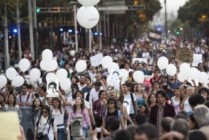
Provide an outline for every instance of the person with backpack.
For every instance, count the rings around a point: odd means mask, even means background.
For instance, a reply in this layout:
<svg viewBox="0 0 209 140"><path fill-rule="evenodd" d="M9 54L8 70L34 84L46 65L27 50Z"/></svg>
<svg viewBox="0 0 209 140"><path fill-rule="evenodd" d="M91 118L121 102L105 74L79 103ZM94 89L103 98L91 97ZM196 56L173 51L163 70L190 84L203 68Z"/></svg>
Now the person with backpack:
<svg viewBox="0 0 209 140"><path fill-rule="evenodd" d="M68 116L67 127L68 125L67 129L68 133L70 130L71 137L75 140L83 137L86 138L88 137L88 132L90 128L91 130L91 124L88 110L85 108L84 101L81 97L76 97L75 104L74 103L72 112L69 112Z"/></svg>
<svg viewBox="0 0 209 140"><path fill-rule="evenodd" d="M43 107L42 105L41 113L39 117L36 122L35 127L34 140L58 140L57 131L57 127L56 120L54 120L51 116L51 112L49 107L45 105Z"/></svg>
<svg viewBox="0 0 209 140"><path fill-rule="evenodd" d="M112 118L113 117L117 117L120 122L120 125L123 130L124 128L124 123L123 116L121 112L118 107L117 102L114 98L109 98L107 102L107 110L104 112L102 122L102 129L103 135L108 136L110 135L110 132L107 131L108 128L107 123L108 119Z"/></svg>

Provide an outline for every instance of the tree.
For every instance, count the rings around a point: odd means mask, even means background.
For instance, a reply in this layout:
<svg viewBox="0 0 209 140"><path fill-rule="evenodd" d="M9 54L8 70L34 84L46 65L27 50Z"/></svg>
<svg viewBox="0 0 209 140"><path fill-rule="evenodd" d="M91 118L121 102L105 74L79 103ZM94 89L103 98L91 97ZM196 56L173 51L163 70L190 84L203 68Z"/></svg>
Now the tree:
<svg viewBox="0 0 209 140"><path fill-rule="evenodd" d="M136 11L130 11L126 12L125 19L127 19L125 23L126 27L125 25L126 36L127 38L131 38L134 39L133 36L135 37L139 37L142 31L143 32L145 30L144 27L147 26L148 22L152 20L153 20L154 15L159 12L161 8L162 8L160 3L159 0L139 0L139 4L145 5L145 9L144 10Z"/></svg>
<svg viewBox="0 0 209 140"><path fill-rule="evenodd" d="M199 33L200 32L204 32L204 35L208 37L209 37L209 24L208 26L209 20L209 8L208 10L209 5L209 1L207 0L188 0L190 1L186 2L184 6L180 7L180 8L178 12L178 18L183 22L188 22L190 26L191 26L198 29ZM203 27L199 29L198 28L201 26Z"/></svg>

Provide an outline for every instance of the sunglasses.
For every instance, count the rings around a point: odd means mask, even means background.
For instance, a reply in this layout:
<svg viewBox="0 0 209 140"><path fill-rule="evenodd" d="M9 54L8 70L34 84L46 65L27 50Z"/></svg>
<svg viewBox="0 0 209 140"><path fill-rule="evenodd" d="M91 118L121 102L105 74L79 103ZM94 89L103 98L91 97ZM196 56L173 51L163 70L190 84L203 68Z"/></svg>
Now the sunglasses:
<svg viewBox="0 0 209 140"><path fill-rule="evenodd" d="M47 114L49 112L47 111L43 111L41 112Z"/></svg>
<svg viewBox="0 0 209 140"><path fill-rule="evenodd" d="M108 104L114 104L114 102L108 102Z"/></svg>

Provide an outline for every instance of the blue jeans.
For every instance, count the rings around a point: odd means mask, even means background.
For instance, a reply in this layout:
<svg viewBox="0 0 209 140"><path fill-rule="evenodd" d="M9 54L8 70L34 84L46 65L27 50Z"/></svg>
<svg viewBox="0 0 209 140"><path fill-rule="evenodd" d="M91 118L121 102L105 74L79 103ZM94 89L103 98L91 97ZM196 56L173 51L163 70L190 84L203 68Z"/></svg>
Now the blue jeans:
<svg viewBox="0 0 209 140"><path fill-rule="evenodd" d="M88 132L89 128L87 127L83 127L83 137L86 138L88 137Z"/></svg>
<svg viewBox="0 0 209 140"><path fill-rule="evenodd" d="M64 128L60 128L57 130L58 140L64 140L65 138L65 129Z"/></svg>

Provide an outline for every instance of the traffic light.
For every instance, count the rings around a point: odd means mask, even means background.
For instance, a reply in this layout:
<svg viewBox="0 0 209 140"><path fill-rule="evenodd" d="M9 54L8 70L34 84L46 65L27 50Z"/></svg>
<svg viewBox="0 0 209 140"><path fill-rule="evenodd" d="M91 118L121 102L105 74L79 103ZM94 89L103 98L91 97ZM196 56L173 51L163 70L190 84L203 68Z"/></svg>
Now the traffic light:
<svg viewBox="0 0 209 140"><path fill-rule="evenodd" d="M40 8L36 8L36 13L40 13L41 9Z"/></svg>
<svg viewBox="0 0 209 140"><path fill-rule="evenodd" d="M179 35L181 33L178 31L176 31L176 35Z"/></svg>
<svg viewBox="0 0 209 140"><path fill-rule="evenodd" d="M139 0L133 0L133 4L134 6L139 5Z"/></svg>

